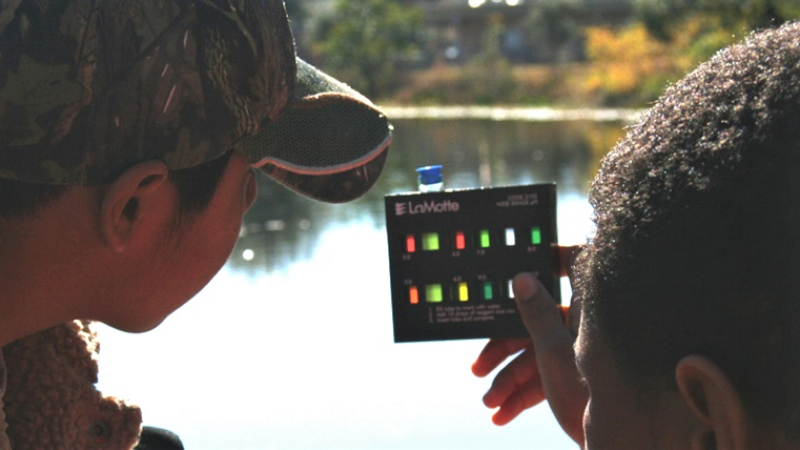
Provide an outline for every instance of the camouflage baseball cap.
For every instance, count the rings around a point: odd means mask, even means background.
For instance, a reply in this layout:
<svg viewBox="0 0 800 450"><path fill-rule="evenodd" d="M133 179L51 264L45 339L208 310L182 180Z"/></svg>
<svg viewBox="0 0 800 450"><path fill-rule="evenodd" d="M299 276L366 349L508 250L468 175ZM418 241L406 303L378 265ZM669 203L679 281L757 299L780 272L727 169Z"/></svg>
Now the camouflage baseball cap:
<svg viewBox="0 0 800 450"><path fill-rule="evenodd" d="M187 168L212 160L235 148L272 177L303 194L325 201L343 202L365 193L382 169L392 135L388 119L368 99L297 58L282 0L5 0L0 3L0 178L50 184L100 185L109 182L137 162L154 159L163 160L171 170Z"/></svg>

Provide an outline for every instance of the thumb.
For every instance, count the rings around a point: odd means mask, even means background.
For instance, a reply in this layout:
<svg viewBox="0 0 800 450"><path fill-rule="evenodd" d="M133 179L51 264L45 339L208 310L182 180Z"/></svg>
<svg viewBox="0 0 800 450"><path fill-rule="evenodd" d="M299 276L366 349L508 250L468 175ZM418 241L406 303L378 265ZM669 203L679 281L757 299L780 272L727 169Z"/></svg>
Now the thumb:
<svg viewBox="0 0 800 450"><path fill-rule="evenodd" d="M514 278L512 287L520 315L536 347L542 346L557 341L561 341L571 345L574 339L565 326L561 310L547 290L536 278L532 273L521 273Z"/></svg>
<svg viewBox="0 0 800 450"><path fill-rule="evenodd" d="M575 442L583 443L582 417L588 398L586 388L581 382L575 363L575 355L573 347L575 340L562 319L561 310L543 285L531 274L525 273L515 276L512 286L519 312L532 339L542 387L554 415L564 430Z"/></svg>

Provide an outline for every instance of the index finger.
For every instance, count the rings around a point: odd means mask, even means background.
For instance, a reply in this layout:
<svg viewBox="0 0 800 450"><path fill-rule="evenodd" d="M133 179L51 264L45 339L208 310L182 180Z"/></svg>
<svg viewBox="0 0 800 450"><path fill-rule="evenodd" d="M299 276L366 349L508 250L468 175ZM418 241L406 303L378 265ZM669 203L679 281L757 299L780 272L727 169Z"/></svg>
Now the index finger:
<svg viewBox="0 0 800 450"><path fill-rule="evenodd" d="M475 376L482 377L488 375L510 356L522 350L531 343L531 338L519 338L497 339L492 338L486 345L472 366L472 371Z"/></svg>

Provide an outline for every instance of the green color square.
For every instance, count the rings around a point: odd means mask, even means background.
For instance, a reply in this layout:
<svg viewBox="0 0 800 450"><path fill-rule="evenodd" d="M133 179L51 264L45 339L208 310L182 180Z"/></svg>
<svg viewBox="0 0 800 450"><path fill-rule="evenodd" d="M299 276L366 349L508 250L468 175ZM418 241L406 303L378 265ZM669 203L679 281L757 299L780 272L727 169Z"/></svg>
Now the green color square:
<svg viewBox="0 0 800 450"><path fill-rule="evenodd" d="M441 284L426 285L426 301L430 303L439 303L443 302L443 290Z"/></svg>
<svg viewBox="0 0 800 450"><path fill-rule="evenodd" d="M483 285L484 299L487 300L492 300L493 298L493 287L491 282L489 281L485 281Z"/></svg>
<svg viewBox="0 0 800 450"><path fill-rule="evenodd" d="M480 230L480 247L483 248L489 248L491 244L490 235L489 230Z"/></svg>
<svg viewBox="0 0 800 450"><path fill-rule="evenodd" d="M538 227L534 227L532 230L531 236L531 240L532 244L537 245L541 244L542 242L541 229Z"/></svg>
<svg viewBox="0 0 800 450"><path fill-rule="evenodd" d="M424 251L436 251L440 249L439 234L437 233L424 233L422 242Z"/></svg>

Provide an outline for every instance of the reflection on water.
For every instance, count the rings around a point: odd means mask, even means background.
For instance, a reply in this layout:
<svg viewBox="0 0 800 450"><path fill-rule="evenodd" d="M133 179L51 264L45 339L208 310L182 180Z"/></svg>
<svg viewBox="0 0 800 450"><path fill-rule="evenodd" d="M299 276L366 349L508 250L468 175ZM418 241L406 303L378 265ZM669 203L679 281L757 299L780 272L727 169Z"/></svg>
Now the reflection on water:
<svg viewBox="0 0 800 450"><path fill-rule="evenodd" d="M506 122L471 120L423 121L395 120L395 139L384 175L372 191L352 204L334 206L307 200L264 178L255 207L248 213L235 251L223 271L199 294L155 330L143 335L128 335L108 329L102 330L101 387L107 393L128 397L143 408L145 423L178 432L187 448L199 450L327 449L472 450L535 448L546 450L575 449L546 407L535 408L503 428L494 427L480 399L492 380L474 378L468 368L484 344L483 339L394 345L383 207L383 195L416 189L415 167L437 163L445 165L445 184L452 188L544 182L558 183L559 235L563 242L573 242L585 235L589 214L583 193L599 157L621 133L622 124Z"/></svg>
<svg viewBox="0 0 800 450"><path fill-rule="evenodd" d="M557 182L560 197L582 196L597 163L597 159L621 133L622 124L615 122L541 122L474 120L396 120L395 125L395 138L386 167L380 181L365 197L343 207L323 204L303 198L281 187L265 176L260 179L259 199L246 217L238 244L230 261L230 267L254 275L279 269L289 263L309 259L323 231L357 220L368 220L379 228L384 225L383 198L384 194L416 190L415 167L441 163L444 167L446 188L459 188L549 182Z"/></svg>

